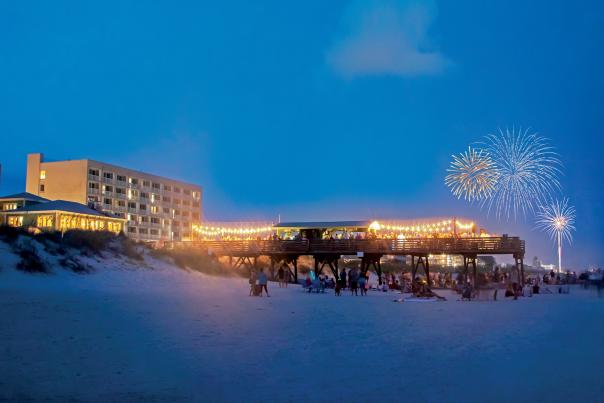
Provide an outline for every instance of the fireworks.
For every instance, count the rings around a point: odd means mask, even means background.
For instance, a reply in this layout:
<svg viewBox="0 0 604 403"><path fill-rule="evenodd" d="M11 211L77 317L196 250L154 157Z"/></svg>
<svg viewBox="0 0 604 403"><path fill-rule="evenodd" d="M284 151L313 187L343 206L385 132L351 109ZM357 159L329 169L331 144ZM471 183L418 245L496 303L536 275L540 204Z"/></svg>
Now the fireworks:
<svg viewBox="0 0 604 403"><path fill-rule="evenodd" d="M575 208L569 205L568 198L561 201L557 200L547 205L541 205L537 214L537 227L546 231L558 245L558 270L562 271L562 242L565 240L572 243L572 233L575 229L574 225L575 221Z"/></svg>
<svg viewBox="0 0 604 403"><path fill-rule="evenodd" d="M537 227L545 231L555 240L559 237L563 240L567 240L570 244L572 241L572 233L575 229L574 225L575 219L575 208L569 205L568 199L564 199L561 201L557 200L547 205L541 205L537 214Z"/></svg>
<svg viewBox="0 0 604 403"><path fill-rule="evenodd" d="M453 160L450 167L447 171L450 172L445 178L445 183L451 190L454 195L458 198L464 197L467 201L481 200L485 200L490 197L495 188L497 181L497 171L493 162L488 153L480 149L475 149L468 146L468 150L458 155L453 155Z"/></svg>
<svg viewBox="0 0 604 403"><path fill-rule="evenodd" d="M558 179L561 163L546 139L535 133L530 132L530 129L516 131L512 129L504 132L500 129L498 134L488 134L486 141L486 151L493 161L493 168L496 172L496 183L489 197L482 200L483 205L488 206L488 211L494 210L498 219L504 216L508 220L512 214L515 220L521 211L525 217L528 212L534 212L536 207L550 199L555 192L560 190L561 186Z"/></svg>

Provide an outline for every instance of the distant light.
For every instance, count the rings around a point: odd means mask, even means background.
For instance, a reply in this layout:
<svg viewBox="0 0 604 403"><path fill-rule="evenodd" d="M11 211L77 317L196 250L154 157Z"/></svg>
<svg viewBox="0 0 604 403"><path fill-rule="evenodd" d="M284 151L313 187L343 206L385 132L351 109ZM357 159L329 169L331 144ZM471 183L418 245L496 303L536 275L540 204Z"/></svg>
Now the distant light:
<svg viewBox="0 0 604 403"><path fill-rule="evenodd" d="M369 227L370 230L380 230L381 226L378 221L375 221L371 223Z"/></svg>

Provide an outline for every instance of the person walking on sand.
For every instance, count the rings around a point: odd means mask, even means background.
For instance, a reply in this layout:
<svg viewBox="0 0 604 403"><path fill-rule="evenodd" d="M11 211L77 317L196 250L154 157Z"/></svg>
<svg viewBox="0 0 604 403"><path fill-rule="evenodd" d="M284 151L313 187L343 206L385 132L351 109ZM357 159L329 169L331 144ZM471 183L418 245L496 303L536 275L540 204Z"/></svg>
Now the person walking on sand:
<svg viewBox="0 0 604 403"><path fill-rule="evenodd" d="M267 297L271 297L270 296L268 292L267 285L268 280L267 277L262 268L261 267L259 275L258 276L259 296L262 296L262 290L264 289Z"/></svg>

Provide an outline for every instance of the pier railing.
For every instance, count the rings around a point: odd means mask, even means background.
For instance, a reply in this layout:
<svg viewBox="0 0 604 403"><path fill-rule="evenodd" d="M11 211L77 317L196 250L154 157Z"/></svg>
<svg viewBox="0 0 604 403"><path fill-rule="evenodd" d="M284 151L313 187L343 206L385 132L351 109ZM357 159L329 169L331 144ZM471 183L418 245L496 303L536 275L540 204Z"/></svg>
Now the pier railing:
<svg viewBox="0 0 604 403"><path fill-rule="evenodd" d="M215 255L234 256L274 255L279 254L304 255L325 254L355 255L359 252L375 254L396 255L427 254L511 254L517 256L523 256L525 251L525 242L517 237L483 237L479 238L424 238L390 239L346 240L259 240L237 241L199 241L193 243L207 248Z"/></svg>

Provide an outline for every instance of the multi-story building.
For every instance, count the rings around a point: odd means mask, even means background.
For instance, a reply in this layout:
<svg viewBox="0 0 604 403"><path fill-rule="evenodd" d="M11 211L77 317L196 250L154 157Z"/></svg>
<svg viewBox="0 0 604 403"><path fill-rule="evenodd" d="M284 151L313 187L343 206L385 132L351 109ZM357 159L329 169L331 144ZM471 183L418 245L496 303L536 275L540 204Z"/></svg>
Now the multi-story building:
<svg viewBox="0 0 604 403"><path fill-rule="evenodd" d="M198 226L202 218L202 190L200 186L88 159L80 160L44 161L42 153L28 154L27 167L26 192L52 200L65 200L85 204L92 208L127 220L125 233L132 238L143 241L176 240L189 240L193 238L193 226Z"/></svg>

